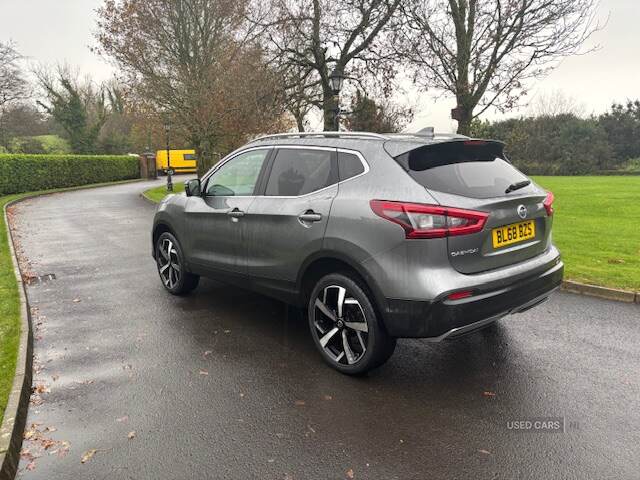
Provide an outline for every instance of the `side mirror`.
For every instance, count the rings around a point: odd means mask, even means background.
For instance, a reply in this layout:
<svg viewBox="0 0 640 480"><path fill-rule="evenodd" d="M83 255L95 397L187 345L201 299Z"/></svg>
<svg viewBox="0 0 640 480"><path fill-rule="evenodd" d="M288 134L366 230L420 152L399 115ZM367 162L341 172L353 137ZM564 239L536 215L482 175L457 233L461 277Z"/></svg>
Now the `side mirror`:
<svg viewBox="0 0 640 480"><path fill-rule="evenodd" d="M185 187L185 192L187 197L194 196L200 196L201 194L201 187L200 180L198 179L193 179L189 180L184 183Z"/></svg>

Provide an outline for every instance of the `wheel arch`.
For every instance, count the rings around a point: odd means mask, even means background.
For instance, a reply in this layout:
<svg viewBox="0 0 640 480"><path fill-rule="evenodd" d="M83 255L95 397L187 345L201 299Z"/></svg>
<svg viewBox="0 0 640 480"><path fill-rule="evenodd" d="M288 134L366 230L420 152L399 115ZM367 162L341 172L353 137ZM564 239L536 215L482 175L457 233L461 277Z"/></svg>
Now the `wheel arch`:
<svg viewBox="0 0 640 480"><path fill-rule="evenodd" d="M155 223L152 232L152 255L155 259L156 251L155 253L156 247L156 243L161 234L166 232L171 233L174 237L178 238L175 232L175 230L170 224L170 223L164 220L160 220Z"/></svg>
<svg viewBox="0 0 640 480"><path fill-rule="evenodd" d="M375 280L366 270L362 265L343 254L335 251L326 250L317 252L306 259L301 268L297 281L297 287L300 298L300 304L306 307L309 296L316 282L323 276L327 274L343 271L349 271L355 274L372 295L372 300L378 314L381 315L385 310L385 299Z"/></svg>

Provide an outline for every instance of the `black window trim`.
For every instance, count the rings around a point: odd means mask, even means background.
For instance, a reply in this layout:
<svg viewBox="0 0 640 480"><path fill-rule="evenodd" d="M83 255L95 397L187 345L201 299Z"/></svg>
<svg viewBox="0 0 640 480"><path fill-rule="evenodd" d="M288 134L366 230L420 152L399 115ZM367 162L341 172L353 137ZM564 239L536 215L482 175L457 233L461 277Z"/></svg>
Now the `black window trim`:
<svg viewBox="0 0 640 480"><path fill-rule="evenodd" d="M321 192L336 185L353 180L367 174L370 170L369 164L360 151L336 147L330 147L303 145L268 145L254 146L231 153L228 157L224 158L204 175L201 182L205 187L204 191L206 192L206 185L210 177L225 164L241 154L256 150L270 150L264 162L252 196L236 196L236 198L249 197L265 196L266 187L277 149L295 149L326 150L334 152L332 160L332 165L338 174L337 159L337 154L339 152L352 154L359 158L364 168L363 172L355 176L337 182L309 193L297 196L268 196L268 198L301 198Z"/></svg>

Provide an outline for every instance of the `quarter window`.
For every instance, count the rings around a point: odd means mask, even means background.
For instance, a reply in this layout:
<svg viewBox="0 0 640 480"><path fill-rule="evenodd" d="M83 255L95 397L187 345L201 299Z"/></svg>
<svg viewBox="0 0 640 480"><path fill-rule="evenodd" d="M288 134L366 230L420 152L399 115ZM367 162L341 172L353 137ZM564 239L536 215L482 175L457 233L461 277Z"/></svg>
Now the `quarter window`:
<svg viewBox="0 0 640 480"><path fill-rule="evenodd" d="M334 166L334 155L332 151L307 149L278 149L273 164L265 192L266 196L299 196L319 190L337 182L337 177Z"/></svg>
<svg viewBox="0 0 640 480"><path fill-rule="evenodd" d="M228 161L208 178L206 194L210 196L252 196L263 164L269 150L254 150L240 154Z"/></svg>
<svg viewBox="0 0 640 480"><path fill-rule="evenodd" d="M364 166L357 155L343 152L339 152L338 157L338 165L340 181L348 179L358 175L364 172Z"/></svg>

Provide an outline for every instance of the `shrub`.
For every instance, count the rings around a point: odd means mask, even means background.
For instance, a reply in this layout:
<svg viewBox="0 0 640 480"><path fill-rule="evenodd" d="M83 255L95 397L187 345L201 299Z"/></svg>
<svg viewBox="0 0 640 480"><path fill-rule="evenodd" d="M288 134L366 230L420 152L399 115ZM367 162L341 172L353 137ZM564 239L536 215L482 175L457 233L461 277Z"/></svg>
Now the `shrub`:
<svg viewBox="0 0 640 480"><path fill-rule="evenodd" d="M139 161L137 157L131 156L64 155L48 155L0 154L0 195L84 185L89 184L139 178Z"/></svg>

